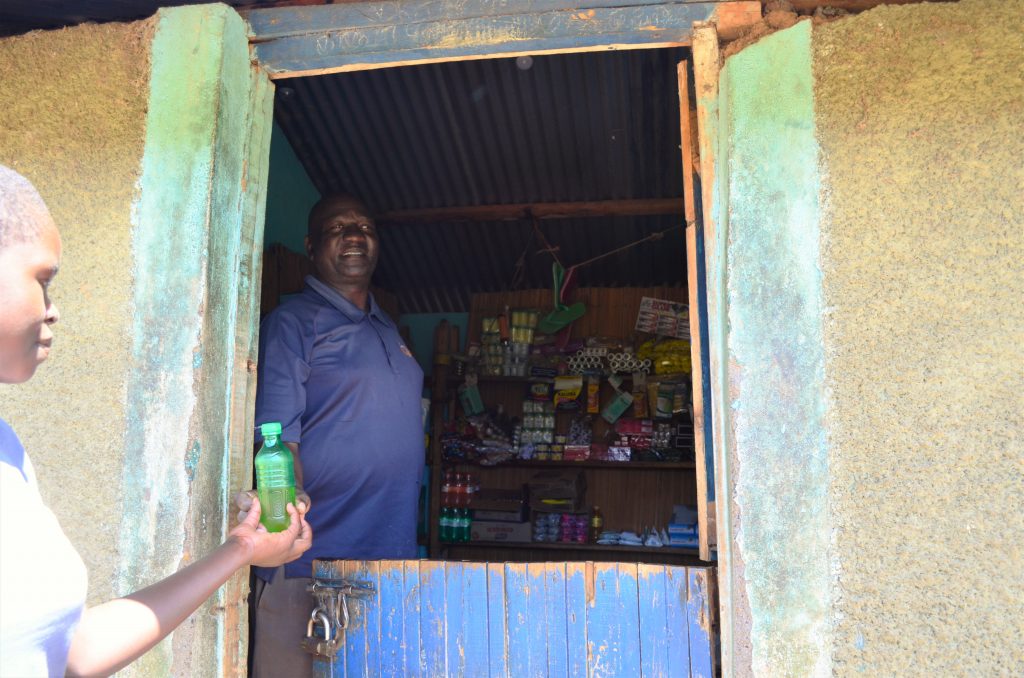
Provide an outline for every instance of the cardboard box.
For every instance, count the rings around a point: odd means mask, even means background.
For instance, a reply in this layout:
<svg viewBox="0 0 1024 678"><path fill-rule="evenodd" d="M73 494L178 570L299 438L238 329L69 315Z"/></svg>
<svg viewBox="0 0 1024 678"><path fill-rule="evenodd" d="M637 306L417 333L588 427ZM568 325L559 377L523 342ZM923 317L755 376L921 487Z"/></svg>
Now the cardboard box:
<svg viewBox="0 0 1024 678"><path fill-rule="evenodd" d="M536 512L549 513L577 513L581 511L584 505L582 496L574 498L549 498L545 499L531 496L530 503L530 509Z"/></svg>
<svg viewBox="0 0 1024 678"><path fill-rule="evenodd" d="M510 511L478 510L473 511L473 520L496 522L513 522L515 523L527 521L526 508L525 502L520 505L519 509Z"/></svg>
<svg viewBox="0 0 1024 678"><path fill-rule="evenodd" d="M580 498L584 495L586 488L585 475L580 471L551 470L535 473L528 482L528 487L531 503L534 498L549 499L573 499Z"/></svg>
<svg viewBox="0 0 1024 678"><path fill-rule="evenodd" d="M493 541L523 543L529 543L532 539L532 523L526 522L517 523L473 520L470 530L470 540L475 542L480 541Z"/></svg>
<svg viewBox="0 0 1024 678"><path fill-rule="evenodd" d="M469 503L469 508L478 511L518 512L524 509L526 496L523 489L512 490L484 488L474 494Z"/></svg>

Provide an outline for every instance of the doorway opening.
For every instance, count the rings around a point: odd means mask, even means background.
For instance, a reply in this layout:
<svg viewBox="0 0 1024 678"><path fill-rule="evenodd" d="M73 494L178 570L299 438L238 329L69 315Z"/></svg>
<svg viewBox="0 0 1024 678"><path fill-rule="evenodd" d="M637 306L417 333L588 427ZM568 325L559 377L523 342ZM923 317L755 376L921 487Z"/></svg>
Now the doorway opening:
<svg viewBox="0 0 1024 678"><path fill-rule="evenodd" d="M697 482L704 455L696 449L690 295L695 273L687 263L687 210L683 160L690 152L690 110L680 116L681 85L687 88L688 47L445 62L278 81L268 196L261 311L264 315L301 289L313 266L302 250L308 210L321 195L352 194L366 203L377 221L381 253L373 283L374 298L395 320L427 376L423 393L429 404L419 527L420 556L438 560L535 563L598 561L700 566L714 559L705 483ZM559 305L582 304L586 311L570 325L563 351L548 350L558 339L542 342L535 321L518 322L518 312L544 317ZM504 314L511 330L529 329L530 347L521 372L510 371L499 319ZM558 373L581 380L567 383L576 409L555 409ZM575 284L563 294L553 268L572 272ZM643 324L641 305L662 323L660 331ZM452 516L471 519L460 536L451 531ZM555 483L558 497L537 497L536 487ZM588 415L586 395L591 379L597 401ZM580 460L566 454L569 447L587 447ZM587 356L591 370L574 369ZM542 504L558 498L560 511ZM635 360L633 369L615 364Z"/></svg>
<svg viewBox="0 0 1024 678"><path fill-rule="evenodd" d="M378 301L407 332L409 343L429 378L434 375L434 329L441 319L459 329L458 346L446 351L464 357L469 342L480 343L483 318L495 316L505 307L537 307L545 314L552 306L552 264L559 261L565 268L591 261L578 269L576 284L593 306L574 328L572 339L618 339L622 350L634 349L653 336L635 331L640 298L657 293L685 306L688 298L677 63L688 59L688 48L583 53L455 62L280 80L275 101L274 153L270 170L262 313L269 312L282 296L299 291L311 267L302 250L306 211L318 195L352 194L366 202L379 224L381 256L373 282ZM673 506L697 507L692 422L689 427L675 425L668 450L679 450L677 466L642 470L631 466L586 469L587 509L600 505L609 531L668 532ZM443 547L431 535L438 516L425 513L421 530L428 555L533 560L553 556L527 543L485 549L463 544ZM429 472L438 459L446 466L457 458L435 448L458 415L451 408L459 383L455 380L433 404L447 412L429 426L434 448L425 458ZM492 402L513 417L521 417L523 383L478 383ZM475 479L483 489L509 489L527 482L537 467L514 468L512 462ZM663 553L650 548L630 554L663 562L694 562L693 548ZM564 550L565 559L622 558L623 551ZM428 473L427 507L436 498L441 485ZM601 440L614 440L612 428L595 416ZM616 393L606 385L599 395L608 400ZM571 418L559 416L558 429L569 427ZM646 411L632 406L623 416Z"/></svg>

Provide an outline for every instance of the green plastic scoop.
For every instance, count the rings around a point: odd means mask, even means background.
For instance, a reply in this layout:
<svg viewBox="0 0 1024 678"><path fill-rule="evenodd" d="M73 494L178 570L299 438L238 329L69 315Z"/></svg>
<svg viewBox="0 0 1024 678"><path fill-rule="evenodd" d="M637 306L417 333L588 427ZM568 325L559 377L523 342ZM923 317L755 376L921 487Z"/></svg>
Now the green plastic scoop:
<svg viewBox="0 0 1024 678"><path fill-rule="evenodd" d="M553 311L539 321L537 329L541 334L554 334L584 315L586 308L582 301L571 305L563 303L564 294L563 285L565 274L564 268L554 261L552 265L553 281Z"/></svg>

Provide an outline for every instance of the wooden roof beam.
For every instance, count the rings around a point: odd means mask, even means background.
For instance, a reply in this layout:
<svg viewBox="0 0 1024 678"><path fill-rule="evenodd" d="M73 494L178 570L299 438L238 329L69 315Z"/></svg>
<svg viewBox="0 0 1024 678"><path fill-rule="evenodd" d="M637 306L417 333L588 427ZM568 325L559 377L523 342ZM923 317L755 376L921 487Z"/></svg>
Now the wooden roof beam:
<svg viewBox="0 0 1024 678"><path fill-rule="evenodd" d="M461 221L500 221L538 219L580 218L591 217L677 215L684 215L684 202L681 198L614 200L577 202L534 203L456 207L393 211L377 215L378 223L443 223Z"/></svg>

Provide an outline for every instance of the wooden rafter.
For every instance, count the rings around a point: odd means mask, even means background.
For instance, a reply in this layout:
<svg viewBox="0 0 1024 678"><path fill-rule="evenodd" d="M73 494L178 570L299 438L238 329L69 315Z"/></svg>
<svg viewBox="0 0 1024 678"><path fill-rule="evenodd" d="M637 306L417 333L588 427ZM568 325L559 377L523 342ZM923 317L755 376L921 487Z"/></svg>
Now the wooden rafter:
<svg viewBox="0 0 1024 678"><path fill-rule="evenodd" d="M377 221L381 223L443 223L459 221L506 221L511 220L572 218L618 216L684 215L684 202L682 198L661 199L611 200L604 201L508 204L393 211L378 215Z"/></svg>

